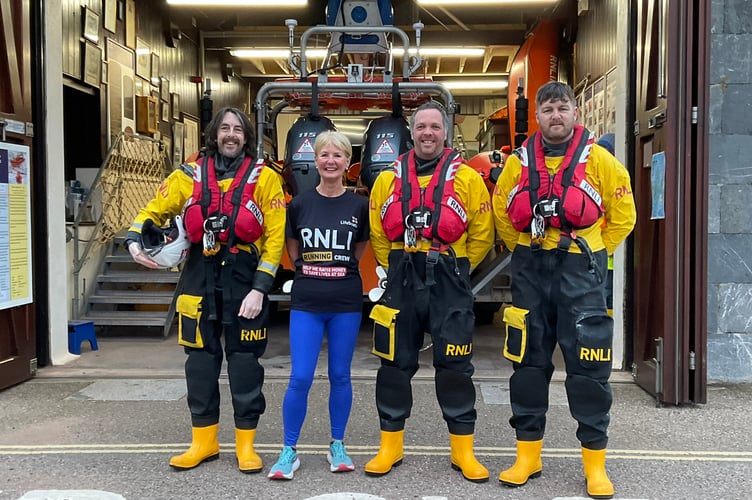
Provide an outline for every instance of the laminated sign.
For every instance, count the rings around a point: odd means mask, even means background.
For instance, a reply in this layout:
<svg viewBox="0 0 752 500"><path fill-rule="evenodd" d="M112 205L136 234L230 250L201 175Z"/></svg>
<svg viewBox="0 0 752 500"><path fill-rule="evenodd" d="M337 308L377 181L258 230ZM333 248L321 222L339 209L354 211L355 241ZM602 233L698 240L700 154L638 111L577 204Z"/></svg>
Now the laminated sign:
<svg viewBox="0 0 752 500"><path fill-rule="evenodd" d="M31 303L33 299L32 294L31 240L30 179L30 150L28 146L0 142L0 310Z"/></svg>

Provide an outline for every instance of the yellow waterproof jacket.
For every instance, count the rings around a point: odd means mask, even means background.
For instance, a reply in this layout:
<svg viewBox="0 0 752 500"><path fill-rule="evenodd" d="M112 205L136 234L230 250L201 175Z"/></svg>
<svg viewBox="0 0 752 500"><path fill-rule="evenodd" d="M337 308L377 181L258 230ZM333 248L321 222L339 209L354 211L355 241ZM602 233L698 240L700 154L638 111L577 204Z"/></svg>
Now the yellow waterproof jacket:
<svg viewBox="0 0 752 500"><path fill-rule="evenodd" d="M455 192L467 212L468 218L468 229L458 240L450 245L457 257L468 257L470 264L470 268L474 269L483 259L493 246L494 235L490 201L487 189L481 176L469 166L462 164L458 170L454 182ZM404 249L404 243L400 241L390 242L384 232L381 219L381 210L383 205L394 190L394 170L390 169L380 173L371 189L369 206L370 242L378 263L384 267L388 267L388 255L392 249ZM429 252L431 240L420 239L418 251ZM418 176L419 185L424 188L430 183L431 175Z"/></svg>
<svg viewBox="0 0 752 500"><path fill-rule="evenodd" d="M598 145L593 145L586 166L586 179L602 196L605 213L596 223L586 228L576 230L576 236L586 241L590 249L595 252L605 248L609 254L613 254L614 250L631 232L636 222L636 210L628 171L618 160L605 149ZM515 231L507 214L507 196L519 182L521 175L521 165L517 155L510 155L498 180L492 198L494 221L497 233L509 250L514 250L516 245L530 246L530 233ZM547 226L542 250L556 249L561 230ZM546 166L550 175L554 175L559 169L564 157L546 157ZM572 242L569 253L581 253L580 249Z"/></svg>
<svg viewBox="0 0 752 500"><path fill-rule="evenodd" d="M284 232L286 220L285 198L279 175L269 168L264 168L259 177L254 193L254 197L264 216L264 230L262 236L253 244L259 255L259 262L257 270L269 274L273 281L281 259L284 247ZM194 184L193 171L201 167L196 163L189 163L172 172L163 182L158 189L155 197L139 212L130 228L129 233L140 234L144 220L151 219L156 226L161 226L173 217L181 213L186 202L193 194ZM234 178L230 177L218 180L219 189L224 193L230 188Z"/></svg>

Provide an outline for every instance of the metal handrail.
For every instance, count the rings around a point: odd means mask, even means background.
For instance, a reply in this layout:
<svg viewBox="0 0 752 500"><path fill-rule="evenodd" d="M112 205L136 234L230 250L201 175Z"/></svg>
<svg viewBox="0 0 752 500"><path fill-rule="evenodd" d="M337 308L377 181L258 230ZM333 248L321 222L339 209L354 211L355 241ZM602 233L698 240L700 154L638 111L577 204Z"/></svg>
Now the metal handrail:
<svg viewBox="0 0 752 500"><path fill-rule="evenodd" d="M259 158L263 156L263 138L269 118L268 113L267 103L270 98L283 96L287 93L296 92L310 94L313 90L313 82L270 82L263 84L256 95L255 106L257 117L256 129L257 139L257 152ZM400 92L420 92L430 95L440 96L443 102L451 125L447 131L447 144L452 148L454 116L457 105L451 93L443 84L435 82L419 82L405 81L396 83ZM391 93L393 84L387 83L322 82L317 84L318 92L347 93L358 93L364 96Z"/></svg>

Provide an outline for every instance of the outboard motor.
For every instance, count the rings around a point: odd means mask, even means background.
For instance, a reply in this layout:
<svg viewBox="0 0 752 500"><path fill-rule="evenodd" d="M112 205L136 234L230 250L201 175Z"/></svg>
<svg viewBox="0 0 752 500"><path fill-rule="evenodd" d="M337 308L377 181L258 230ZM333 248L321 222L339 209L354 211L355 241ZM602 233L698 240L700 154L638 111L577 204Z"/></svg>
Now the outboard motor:
<svg viewBox="0 0 752 500"><path fill-rule="evenodd" d="M409 126L403 112L401 97L397 83L393 81L392 90L392 114L371 121L365 131L363 136L360 172L361 183L370 190L380 172L388 168L402 154L412 149L413 145Z"/></svg>
<svg viewBox="0 0 752 500"><path fill-rule="evenodd" d="M388 168L401 155L413 147L411 136L407 120L402 116L389 115L371 121L364 132L360 175L361 183L370 190L380 172Z"/></svg>
<svg viewBox="0 0 752 500"><path fill-rule="evenodd" d="M335 126L327 117L308 115L298 118L287 133L286 147L282 175L290 193L293 197L310 189L314 189L319 184L320 178L315 163L314 143L317 135L321 132L328 130L335 130Z"/></svg>

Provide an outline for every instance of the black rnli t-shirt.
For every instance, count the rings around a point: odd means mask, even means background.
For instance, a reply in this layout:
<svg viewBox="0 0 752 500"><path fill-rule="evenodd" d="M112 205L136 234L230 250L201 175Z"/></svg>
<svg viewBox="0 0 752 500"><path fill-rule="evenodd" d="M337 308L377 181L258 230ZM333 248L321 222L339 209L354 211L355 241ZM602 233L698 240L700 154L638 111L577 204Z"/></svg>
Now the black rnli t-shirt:
<svg viewBox="0 0 752 500"><path fill-rule="evenodd" d="M288 206L287 213L286 238L298 239L301 257L294 263L296 268L294 284L291 293L291 308L311 312L357 312L362 310L362 283L355 254L355 244L369 239L368 214L368 201L366 197L348 191L336 198L323 197L315 189L311 189L293 198Z"/></svg>

